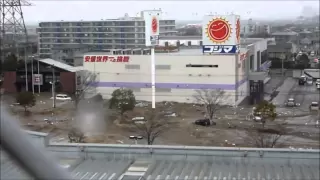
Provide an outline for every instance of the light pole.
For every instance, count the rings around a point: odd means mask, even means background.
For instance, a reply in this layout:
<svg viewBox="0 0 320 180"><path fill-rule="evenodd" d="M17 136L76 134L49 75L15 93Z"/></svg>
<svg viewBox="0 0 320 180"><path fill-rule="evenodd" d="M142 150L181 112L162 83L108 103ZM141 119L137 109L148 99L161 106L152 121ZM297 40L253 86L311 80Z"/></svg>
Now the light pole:
<svg viewBox="0 0 320 180"><path fill-rule="evenodd" d="M34 56L30 57L32 58L31 61L31 70L32 84L32 91L34 95L34 66L33 62L34 60Z"/></svg>
<svg viewBox="0 0 320 180"><path fill-rule="evenodd" d="M283 55L282 53L280 59L281 57L281 72L283 78L284 75L284 61L286 57L286 56L283 52Z"/></svg>
<svg viewBox="0 0 320 180"><path fill-rule="evenodd" d="M39 78L40 78L40 68L39 63L39 59L38 57L37 63L37 67L38 71L37 71ZM42 79L39 79L40 81L38 84L38 92L40 96L40 82L43 82L43 77L42 75Z"/></svg>
<svg viewBox="0 0 320 180"><path fill-rule="evenodd" d="M52 85L52 94L53 104L53 108L57 107L56 106L56 102L55 91L55 81L56 83L55 78L55 74L54 65L51 66L52 72L52 82L49 83Z"/></svg>
<svg viewBox="0 0 320 180"><path fill-rule="evenodd" d="M24 49L25 53L24 58L25 72L25 77L26 75L25 79L26 87L25 86L27 92L28 90L28 74L27 59L27 53L26 55L27 51L27 49L25 46Z"/></svg>

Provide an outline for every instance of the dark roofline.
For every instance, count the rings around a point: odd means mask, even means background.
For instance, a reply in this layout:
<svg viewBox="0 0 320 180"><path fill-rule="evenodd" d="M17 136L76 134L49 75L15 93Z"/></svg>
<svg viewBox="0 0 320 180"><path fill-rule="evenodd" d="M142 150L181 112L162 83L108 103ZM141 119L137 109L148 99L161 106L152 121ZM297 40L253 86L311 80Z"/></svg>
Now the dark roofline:
<svg viewBox="0 0 320 180"><path fill-rule="evenodd" d="M160 35L160 40L202 40L202 36L165 36L161 37Z"/></svg>

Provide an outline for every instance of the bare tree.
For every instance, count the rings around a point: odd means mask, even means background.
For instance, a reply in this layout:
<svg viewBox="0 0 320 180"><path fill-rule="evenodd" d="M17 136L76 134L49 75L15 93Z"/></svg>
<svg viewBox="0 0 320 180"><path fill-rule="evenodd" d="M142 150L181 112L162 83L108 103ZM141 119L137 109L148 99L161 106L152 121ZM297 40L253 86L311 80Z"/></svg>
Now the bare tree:
<svg viewBox="0 0 320 180"><path fill-rule="evenodd" d="M212 120L214 115L216 112L220 107L222 98L225 96L225 91L224 91L220 89L204 89L202 90L196 90L196 94L193 96L196 102L202 105L204 105L206 113L208 116L210 120Z"/></svg>
<svg viewBox="0 0 320 180"><path fill-rule="evenodd" d="M75 128L72 128L68 134L69 142L72 143L84 143L84 139L85 139L84 133L83 133Z"/></svg>
<svg viewBox="0 0 320 180"><path fill-rule="evenodd" d="M283 144L289 140L283 136L286 134L286 133L284 128L280 126L278 129L251 129L247 131L247 136L245 139L245 141L249 144L247 145L253 146L259 148L273 148L277 146L280 146L285 145Z"/></svg>
<svg viewBox="0 0 320 180"><path fill-rule="evenodd" d="M151 111L147 111L144 115L146 122L142 123L134 123L139 135L143 136L147 141L148 145L152 145L154 143L155 139L162 135L167 130L175 125L175 123L164 117L157 111L155 110L149 110Z"/></svg>
<svg viewBox="0 0 320 180"><path fill-rule="evenodd" d="M86 93L90 92L91 91L96 87L97 79L97 74L92 72L86 71L80 71L78 75L77 73L76 86L76 91L74 97L74 101L76 109L81 99L84 99Z"/></svg>

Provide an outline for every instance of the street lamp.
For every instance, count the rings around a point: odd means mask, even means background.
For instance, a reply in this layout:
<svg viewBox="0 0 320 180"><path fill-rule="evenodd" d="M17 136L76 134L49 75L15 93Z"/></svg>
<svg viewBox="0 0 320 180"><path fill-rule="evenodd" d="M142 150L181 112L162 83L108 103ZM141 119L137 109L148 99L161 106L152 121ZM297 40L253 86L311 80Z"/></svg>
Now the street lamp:
<svg viewBox="0 0 320 180"><path fill-rule="evenodd" d="M56 107L56 103L55 90L55 81L54 80L49 82L52 86L51 89L52 87L52 93L53 107L54 109Z"/></svg>

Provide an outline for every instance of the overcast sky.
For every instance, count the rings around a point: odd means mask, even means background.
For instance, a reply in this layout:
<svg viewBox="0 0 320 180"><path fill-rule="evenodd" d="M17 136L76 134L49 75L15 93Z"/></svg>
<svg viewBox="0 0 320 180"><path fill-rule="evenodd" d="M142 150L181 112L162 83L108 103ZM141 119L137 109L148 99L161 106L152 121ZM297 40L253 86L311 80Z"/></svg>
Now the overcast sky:
<svg viewBox="0 0 320 180"><path fill-rule="evenodd" d="M319 1L288 1L284 0L248 1L200 1L196 0L192 1L142 1L144 0L136 1L72 1L68 0L59 1L35 0L30 2L32 2L33 6L23 8L25 20L26 20L27 24L36 23L43 21L78 20L96 20L120 17L127 13L131 16L135 16L139 11L144 10L157 9L161 8L164 13L163 17L166 19L187 20L198 20L202 19L202 16L210 12L220 14L232 13L241 15L241 19L247 19L250 17L254 19L281 19L294 18L302 14L303 8L309 7L308 12L312 11L315 13L319 12Z"/></svg>

